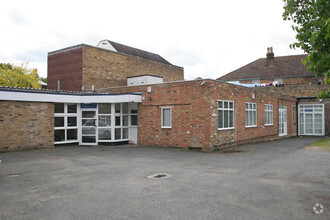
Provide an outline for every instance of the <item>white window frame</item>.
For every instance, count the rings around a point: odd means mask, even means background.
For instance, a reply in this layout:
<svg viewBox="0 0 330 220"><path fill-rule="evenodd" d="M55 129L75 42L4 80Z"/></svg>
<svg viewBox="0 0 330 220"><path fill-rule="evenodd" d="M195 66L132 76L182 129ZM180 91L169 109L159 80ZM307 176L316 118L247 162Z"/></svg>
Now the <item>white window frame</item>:
<svg viewBox="0 0 330 220"><path fill-rule="evenodd" d="M172 108L174 107L168 106L162 106L160 107L161 111L161 128L169 129L172 128ZM170 124L169 126L165 126L164 123L163 118L164 120L164 116L163 116L165 108L166 110L170 110Z"/></svg>
<svg viewBox="0 0 330 220"><path fill-rule="evenodd" d="M271 104L265 104L265 126L272 126L273 124L273 105ZM271 114L271 118L270 116Z"/></svg>
<svg viewBox="0 0 330 220"><path fill-rule="evenodd" d="M57 130L64 130L64 140L62 141L55 141L54 139L54 145L58 144L75 143L79 142L79 134L80 130L79 127L80 119L79 115L80 109L80 105L76 103L54 103L54 107L55 109L55 104L63 104L64 106L64 112L60 113L55 113L55 110L54 113L54 119L58 117L64 119L64 126L60 127L55 127L55 123L54 126L54 132ZM72 139L68 140L67 134L68 130L76 130L77 132L77 139ZM70 105L71 104L75 104L76 106L76 113L68 113L68 105ZM75 117L76 119L76 126L69 126L68 123L68 118L71 117Z"/></svg>
<svg viewBox="0 0 330 220"><path fill-rule="evenodd" d="M305 135L320 136L324 136L325 134L325 109L324 104L299 104L298 107L298 135ZM315 133L314 126L314 122L315 114L321 114L322 120L322 132L321 134ZM312 114L313 118L313 133L308 133L304 132L306 131L306 114ZM315 111L314 108L316 106L322 106L322 111ZM310 112L305 109L311 110L309 109L312 109L312 111Z"/></svg>
<svg viewBox="0 0 330 220"><path fill-rule="evenodd" d="M218 100L218 130L226 130L233 129L235 128L234 121L234 101L226 100ZM224 111L228 111L228 125L230 125L230 112L232 112L232 118L233 126L225 127L224 124ZM219 128L219 120L220 114L219 116L219 111L223 111L222 112L223 121L222 119L223 125L223 127L221 128ZM224 104L225 102L228 103L228 107L227 108L223 107L225 106ZM221 102L222 103L222 107L219 107L219 103ZM230 103L232 103L232 108L230 108Z"/></svg>
<svg viewBox="0 0 330 220"><path fill-rule="evenodd" d="M247 118L245 113L245 127L246 128L257 127L257 104L255 103L249 102L245 102L245 112L246 114L247 112L249 116L249 112L250 114L251 112L253 117L254 115L256 116L254 118L252 117L253 119L255 118L255 123L256 124L248 124L247 126ZM252 106L255 106L255 108L250 108L250 106L252 103ZM247 105L249 107L246 107L246 103ZM254 112L255 114L253 114ZM251 120L253 121L254 121L254 120Z"/></svg>

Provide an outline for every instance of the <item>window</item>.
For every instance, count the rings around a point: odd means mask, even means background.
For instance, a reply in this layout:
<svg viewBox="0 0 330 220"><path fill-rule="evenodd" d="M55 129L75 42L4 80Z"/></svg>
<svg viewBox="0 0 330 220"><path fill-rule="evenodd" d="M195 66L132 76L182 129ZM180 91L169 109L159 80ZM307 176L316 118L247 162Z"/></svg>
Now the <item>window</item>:
<svg viewBox="0 0 330 220"><path fill-rule="evenodd" d="M171 128L172 126L172 107L161 107L161 127L164 128Z"/></svg>
<svg viewBox="0 0 330 220"><path fill-rule="evenodd" d="M226 129L233 129L234 127L234 102L232 101L224 101L220 100L219 102L218 100L218 128L219 130Z"/></svg>
<svg viewBox="0 0 330 220"><path fill-rule="evenodd" d="M325 116L324 105L322 104L302 104L298 106L298 122L299 120L298 133L300 135L324 135L325 127L324 128L325 120Z"/></svg>
<svg viewBox="0 0 330 220"><path fill-rule="evenodd" d="M77 104L69 103L55 103L54 114L54 140L55 144L69 143L78 142L78 126L77 122L78 114Z"/></svg>
<svg viewBox="0 0 330 220"><path fill-rule="evenodd" d="M296 107L293 107L293 123L296 123Z"/></svg>
<svg viewBox="0 0 330 220"><path fill-rule="evenodd" d="M265 104L265 125L273 125L273 105L269 104Z"/></svg>
<svg viewBox="0 0 330 220"><path fill-rule="evenodd" d="M245 127L256 127L257 125L256 120L257 122L256 117L256 103L245 103Z"/></svg>

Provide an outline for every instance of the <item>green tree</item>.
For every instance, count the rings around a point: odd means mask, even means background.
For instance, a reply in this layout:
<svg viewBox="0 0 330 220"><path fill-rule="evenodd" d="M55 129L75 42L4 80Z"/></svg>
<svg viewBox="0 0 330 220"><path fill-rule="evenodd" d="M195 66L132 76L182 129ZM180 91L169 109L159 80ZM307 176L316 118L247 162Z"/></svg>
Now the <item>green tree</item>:
<svg viewBox="0 0 330 220"><path fill-rule="evenodd" d="M0 63L0 86L18 87L29 88L41 88L41 86L38 81L39 77L36 69L31 69L27 67L27 63L20 65L22 66L18 66L8 63Z"/></svg>
<svg viewBox="0 0 330 220"><path fill-rule="evenodd" d="M298 42L291 44L289 48L300 48L308 54L307 58L303 60L304 64L310 63L308 70L316 73L317 76L325 75L325 83L329 83L330 55L330 18L329 14L330 10L330 0L283 0L285 3L284 8L284 12L282 15L284 20L289 20L293 21L292 29L297 32L296 38ZM330 98L330 88L329 90L318 95L319 98Z"/></svg>

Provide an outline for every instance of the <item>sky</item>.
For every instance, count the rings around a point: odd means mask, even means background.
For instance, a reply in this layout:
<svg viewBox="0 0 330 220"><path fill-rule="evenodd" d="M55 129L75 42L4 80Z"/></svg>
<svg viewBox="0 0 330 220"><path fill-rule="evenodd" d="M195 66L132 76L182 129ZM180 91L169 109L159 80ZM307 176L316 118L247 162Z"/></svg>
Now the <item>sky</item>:
<svg viewBox="0 0 330 220"><path fill-rule="evenodd" d="M282 20L284 2L280 0L237 0L233 1L225 0L168 0L164 1L154 0L98 0L90 1L60 0L54 1L28 0L11 0L2 2L0 17L0 62L9 62L17 65L28 62L29 68L37 68L40 76L47 77L47 53L53 51L80 44L97 45L99 41L106 39L129 46L155 53L160 55L174 65L184 67L185 80L191 80L198 77L215 79L260 58L266 57L267 47L273 47L275 56L281 56L303 54L303 51L290 49L289 45L295 41L295 33L291 27L292 23Z"/></svg>

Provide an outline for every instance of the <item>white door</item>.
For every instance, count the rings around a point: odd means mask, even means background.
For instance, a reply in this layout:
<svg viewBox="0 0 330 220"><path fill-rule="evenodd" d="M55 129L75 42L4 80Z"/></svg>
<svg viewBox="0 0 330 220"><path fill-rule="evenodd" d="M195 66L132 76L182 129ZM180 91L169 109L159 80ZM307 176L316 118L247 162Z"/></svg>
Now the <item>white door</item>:
<svg viewBox="0 0 330 220"><path fill-rule="evenodd" d="M97 124L96 109L82 109L81 114L81 145L93 145L97 144Z"/></svg>
<svg viewBox="0 0 330 220"><path fill-rule="evenodd" d="M279 136L282 136L287 135L287 107L285 106L279 106L279 112L278 110L279 118Z"/></svg>

